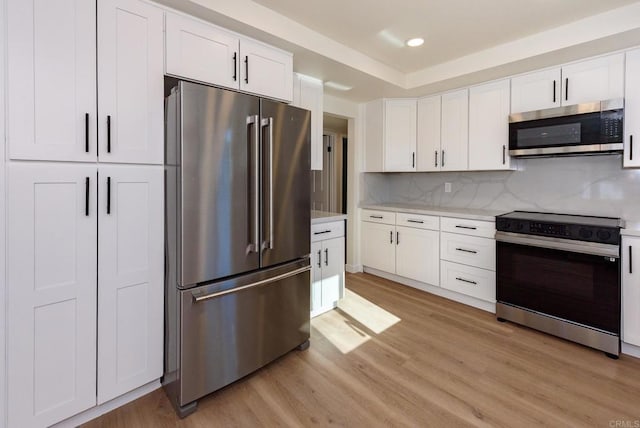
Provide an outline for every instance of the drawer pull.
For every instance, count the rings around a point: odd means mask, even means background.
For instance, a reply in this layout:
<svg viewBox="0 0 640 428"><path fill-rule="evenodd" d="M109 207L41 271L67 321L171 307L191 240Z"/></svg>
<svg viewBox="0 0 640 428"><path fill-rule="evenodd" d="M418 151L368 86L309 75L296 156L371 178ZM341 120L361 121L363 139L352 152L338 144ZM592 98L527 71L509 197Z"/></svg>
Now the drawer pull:
<svg viewBox="0 0 640 428"><path fill-rule="evenodd" d="M379 219L383 219L383 216L373 215L368 216L371 218Z"/></svg>
<svg viewBox="0 0 640 428"><path fill-rule="evenodd" d="M456 248L456 251L459 251L468 253L477 254L478 252L474 250L472 250L461 248Z"/></svg>
<svg viewBox="0 0 640 428"><path fill-rule="evenodd" d="M477 227L473 226L456 225L455 227L457 228L473 230L477 230Z"/></svg>
<svg viewBox="0 0 640 428"><path fill-rule="evenodd" d="M332 231L330 230L323 230L325 231L315 232L314 231L314 235L318 235L322 234L329 233Z"/></svg>
<svg viewBox="0 0 640 428"><path fill-rule="evenodd" d="M474 285L477 285L477 282L473 281L458 277L456 277L456 280L467 283Z"/></svg>
<svg viewBox="0 0 640 428"><path fill-rule="evenodd" d="M412 223L424 224L424 221L420 220L418 220L408 219L407 222Z"/></svg>

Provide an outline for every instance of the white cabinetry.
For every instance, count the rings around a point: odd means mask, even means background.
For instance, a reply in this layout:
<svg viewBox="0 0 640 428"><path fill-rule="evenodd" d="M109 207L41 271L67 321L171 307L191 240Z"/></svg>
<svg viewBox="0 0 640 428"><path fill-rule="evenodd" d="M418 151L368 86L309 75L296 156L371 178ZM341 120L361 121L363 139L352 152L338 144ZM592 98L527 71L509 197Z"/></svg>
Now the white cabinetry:
<svg viewBox="0 0 640 428"><path fill-rule="evenodd" d="M436 230L427 230L403 226L396 226L396 268L395 273L400 276L438 286L440 282L438 260L439 262L439 232Z"/></svg>
<svg viewBox="0 0 640 428"><path fill-rule="evenodd" d="M387 272L395 273L395 249L394 240L395 226L391 224L377 223L364 220L362 223L361 233L362 239L362 265Z"/></svg>
<svg viewBox="0 0 640 428"><path fill-rule="evenodd" d="M174 13L166 12L166 73L172 75L270 97L290 102L293 97L293 64L292 54L254 40L246 38L208 23Z"/></svg>
<svg viewBox="0 0 640 428"><path fill-rule="evenodd" d="M638 346L640 346L640 245L640 237L633 237L625 236L622 240L622 340L627 343Z"/></svg>
<svg viewBox="0 0 640 428"><path fill-rule="evenodd" d="M439 161L441 148L441 96L434 96L418 99L417 104L417 141L416 145L417 157L417 171L439 171L441 168L441 162Z"/></svg>
<svg viewBox="0 0 640 428"><path fill-rule="evenodd" d="M293 100L293 105L306 109L311 111L311 170L323 170L323 83L321 80L300 74L294 73Z"/></svg>
<svg viewBox="0 0 640 428"><path fill-rule="evenodd" d="M344 220L333 222L312 225L311 248L312 278L311 291L311 316L315 316L332 309L336 307L339 299L344 298L344 269L345 259Z"/></svg>
<svg viewBox="0 0 640 428"><path fill-rule="evenodd" d="M163 164L164 89L163 82L163 11L141 0L99 0L98 5L98 97L100 156L100 162Z"/></svg>
<svg viewBox="0 0 640 428"><path fill-rule="evenodd" d="M382 171L389 172L416 171L417 104L416 99L383 99L371 102L366 105L365 144L365 170L370 171Z"/></svg>
<svg viewBox="0 0 640 428"><path fill-rule="evenodd" d="M164 169L159 166L100 166L98 175L100 199L98 205L99 255L98 288L98 405L162 376L163 335L164 253L163 189Z"/></svg>
<svg viewBox="0 0 640 428"><path fill-rule="evenodd" d="M8 274L7 334L8 342L8 421L10 427L48 426L96 404L96 254L97 250L96 171L95 166L11 163L9 167L8 184L7 270Z"/></svg>
<svg viewBox="0 0 640 428"><path fill-rule="evenodd" d="M510 83L508 79L472 87L469 91L469 170L489 170L508 169L510 165L510 158L508 154L508 118L510 110Z"/></svg>
<svg viewBox="0 0 640 428"><path fill-rule="evenodd" d="M625 167L640 167L640 68L640 48L626 53L626 68L625 75L626 79L625 86L625 110L624 137L624 157L623 163Z"/></svg>
<svg viewBox="0 0 640 428"><path fill-rule="evenodd" d="M7 102L9 158L16 159L95 161L97 153L96 140L96 45L93 37L96 33L96 5L94 1L78 0L30 0L8 0L6 5L8 18L7 25Z"/></svg>
<svg viewBox="0 0 640 428"><path fill-rule="evenodd" d="M468 170L468 89L464 89L459 91L449 93L442 95L441 114L441 155L440 162L442 171Z"/></svg>
<svg viewBox="0 0 640 428"><path fill-rule="evenodd" d="M540 71L512 78L511 101L511 109L512 113L556 107L562 105L569 105L624 97L624 54L620 53L566 65L561 68Z"/></svg>

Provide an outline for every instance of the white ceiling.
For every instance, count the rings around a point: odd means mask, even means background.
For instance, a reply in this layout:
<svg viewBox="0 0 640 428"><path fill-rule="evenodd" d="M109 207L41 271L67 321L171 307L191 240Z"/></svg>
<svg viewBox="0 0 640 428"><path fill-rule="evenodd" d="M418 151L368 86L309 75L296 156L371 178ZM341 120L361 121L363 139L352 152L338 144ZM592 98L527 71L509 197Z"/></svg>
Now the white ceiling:
<svg viewBox="0 0 640 428"><path fill-rule="evenodd" d="M640 0L300 0L155 0L163 4L294 53L294 70L326 81L330 80L354 87L350 91L342 92L325 88L325 93L356 102L366 101L382 97L421 96L551 66L634 46L640 45ZM412 36L422 36L427 40L421 48L409 48L399 44Z"/></svg>

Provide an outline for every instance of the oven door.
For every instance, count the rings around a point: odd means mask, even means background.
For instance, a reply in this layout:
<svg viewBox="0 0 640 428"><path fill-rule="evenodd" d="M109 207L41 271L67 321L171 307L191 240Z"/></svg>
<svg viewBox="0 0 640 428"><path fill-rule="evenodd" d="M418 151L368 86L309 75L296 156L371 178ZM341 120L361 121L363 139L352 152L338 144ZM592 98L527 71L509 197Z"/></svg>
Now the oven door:
<svg viewBox="0 0 640 428"><path fill-rule="evenodd" d="M618 335L620 331L620 263L619 254L612 253L612 245L602 246L608 250L598 255L560 249L562 240L552 238L555 248L547 248L535 245L544 245L548 243L543 240L533 245L500 241L498 233L496 268L497 272L496 296L498 301L594 328ZM588 251L592 253L598 252L597 244L589 246ZM575 241L569 241L568 246L578 247ZM526 236L525 240L538 241L535 237ZM513 242L519 238L508 237Z"/></svg>

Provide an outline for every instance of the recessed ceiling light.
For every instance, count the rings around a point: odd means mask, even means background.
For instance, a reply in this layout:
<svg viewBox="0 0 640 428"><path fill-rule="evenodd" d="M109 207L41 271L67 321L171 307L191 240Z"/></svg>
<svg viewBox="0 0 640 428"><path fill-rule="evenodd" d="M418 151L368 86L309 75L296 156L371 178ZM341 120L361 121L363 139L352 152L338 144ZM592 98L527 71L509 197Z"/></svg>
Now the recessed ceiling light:
<svg viewBox="0 0 640 428"><path fill-rule="evenodd" d="M324 81L324 86L337 90L342 91L348 91L352 89L352 86L349 86L341 84L336 82L330 81L326 81L325 83Z"/></svg>
<svg viewBox="0 0 640 428"><path fill-rule="evenodd" d="M424 43L424 39L422 38L413 38L406 41L406 45L410 47L416 47L420 46Z"/></svg>

